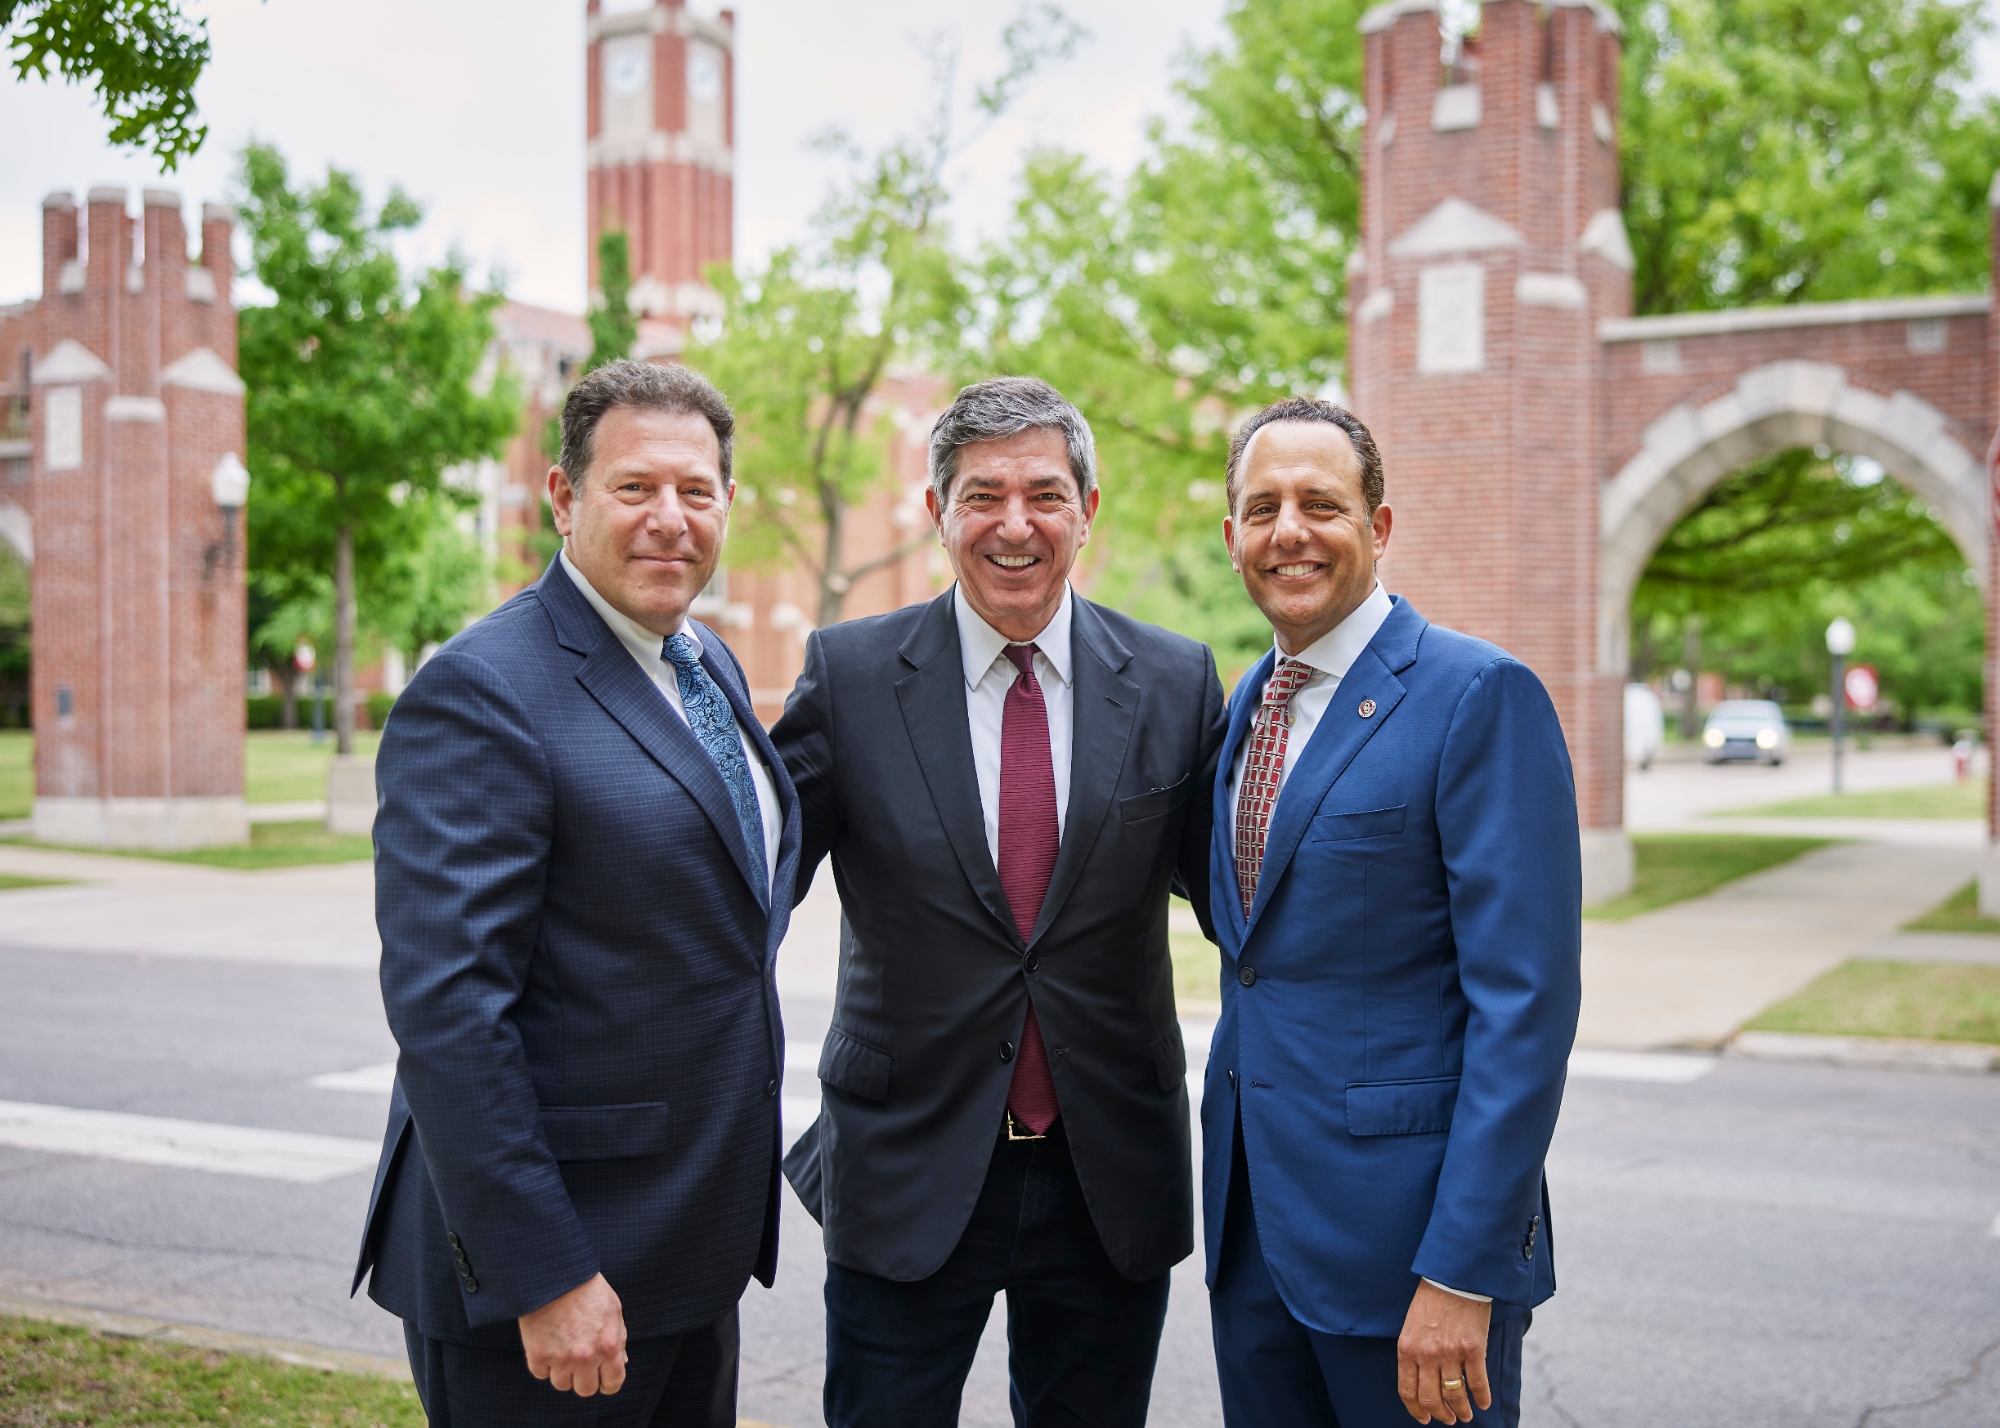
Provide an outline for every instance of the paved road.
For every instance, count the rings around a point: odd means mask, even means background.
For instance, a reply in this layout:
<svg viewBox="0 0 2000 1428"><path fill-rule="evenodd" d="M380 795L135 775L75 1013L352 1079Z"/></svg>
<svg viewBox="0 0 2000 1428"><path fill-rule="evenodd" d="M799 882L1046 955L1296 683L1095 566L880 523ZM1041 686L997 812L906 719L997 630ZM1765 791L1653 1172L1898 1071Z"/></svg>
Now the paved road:
<svg viewBox="0 0 2000 1428"><path fill-rule="evenodd" d="M1899 1425L2000 1422L2000 1238L2000 1080L1636 1057L1611 1069L1713 1070L1683 1085L1584 1078L1573 1080L1552 1166L1562 1291L1530 1334L1531 1425ZM373 1140L385 1106L381 1092L317 1089L314 1077L383 1063L392 1052L367 971L13 948L0 950L0 1099ZM368 1178L358 1171L314 1184L0 1146L0 1296L69 1302L387 1355L399 1347L394 1322L344 1293ZM820 1362L819 1253L809 1220L789 1201L780 1286L746 1297L744 1414L791 1428L815 1423ZM1200 1282L1191 1264L1178 1273L1152 1421L1170 1426L1218 1423ZM998 1315L966 1400L968 1425L1006 1422ZM829 1007L794 997L789 1015L795 1043L821 1036ZM810 1063L787 1078L792 1108L812 1092Z"/></svg>

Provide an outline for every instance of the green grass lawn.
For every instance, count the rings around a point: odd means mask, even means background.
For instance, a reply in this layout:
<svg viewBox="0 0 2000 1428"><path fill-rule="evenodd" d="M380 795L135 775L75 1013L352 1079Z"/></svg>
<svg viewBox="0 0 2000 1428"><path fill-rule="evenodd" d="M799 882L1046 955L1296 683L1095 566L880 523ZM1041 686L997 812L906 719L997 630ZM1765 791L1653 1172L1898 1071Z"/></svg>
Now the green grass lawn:
<svg viewBox="0 0 2000 1428"><path fill-rule="evenodd" d="M1984 780L1969 779L1961 783L1930 785L1913 788L1817 796L1728 811L1714 817L1837 817L1983 819L1986 813Z"/></svg>
<svg viewBox="0 0 2000 1428"><path fill-rule="evenodd" d="M250 804L325 799L334 744L331 734L322 744L312 744L309 731L257 730L245 734L245 797ZM0 820L29 817L33 794L32 731L0 731ZM357 732L355 745L357 754L374 756L381 736L376 732Z"/></svg>
<svg viewBox="0 0 2000 1428"><path fill-rule="evenodd" d="M1969 882L1936 907L1917 919L1903 925L1904 931L2000 934L2000 920L1982 916L1977 907L1977 881Z"/></svg>
<svg viewBox="0 0 2000 1428"><path fill-rule="evenodd" d="M1978 965L1853 961L1831 970L1800 993L1768 1009L1747 1025L1750 1030L1992 1043L2000 1043L2000 967Z"/></svg>
<svg viewBox="0 0 2000 1428"><path fill-rule="evenodd" d="M1789 861L1835 840L1803 837L1698 833L1694 834L1645 834L1633 836L1636 864L1634 889L1621 897L1583 909L1585 918L1618 921L1707 893L1733 880Z"/></svg>
<svg viewBox="0 0 2000 1428"><path fill-rule="evenodd" d="M192 1428L196 1425L233 1424L263 1428L423 1428L425 1418L413 1386L389 1380L288 1365L272 1360L136 1340L101 1337L87 1330L15 1318L0 1319L0 1428Z"/></svg>
<svg viewBox="0 0 2000 1428"><path fill-rule="evenodd" d="M21 730L0 731L0 819L20 819L30 816L33 796L33 736L31 731Z"/></svg>
<svg viewBox="0 0 2000 1428"><path fill-rule="evenodd" d="M312 744L309 731L254 730L245 735L245 797L250 804L325 799L334 743L331 733L322 744ZM374 756L381 736L376 732L357 732L354 747L357 755Z"/></svg>
<svg viewBox="0 0 2000 1428"><path fill-rule="evenodd" d="M365 835L337 835L328 832L321 823L312 821L252 824L249 845L228 845L181 852L157 852L133 849L67 848L63 850L148 858L240 870L255 870L369 860L373 854L372 839ZM26 846L55 847L25 839L5 840ZM0 1428L7 1428L5 1420L0 1418Z"/></svg>
<svg viewBox="0 0 2000 1428"><path fill-rule="evenodd" d="M65 885L72 880L52 879L0 874L0 891L38 887Z"/></svg>
<svg viewBox="0 0 2000 1428"><path fill-rule="evenodd" d="M1218 948L1199 933L1174 931L1169 934L1177 999L1216 1002L1220 996L1220 956Z"/></svg>

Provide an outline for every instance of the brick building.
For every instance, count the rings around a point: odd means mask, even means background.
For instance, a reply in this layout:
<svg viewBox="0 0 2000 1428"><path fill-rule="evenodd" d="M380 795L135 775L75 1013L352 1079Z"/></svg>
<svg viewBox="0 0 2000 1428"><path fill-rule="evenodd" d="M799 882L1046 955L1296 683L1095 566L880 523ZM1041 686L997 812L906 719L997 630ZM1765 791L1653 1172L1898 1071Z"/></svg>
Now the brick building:
<svg viewBox="0 0 2000 1428"><path fill-rule="evenodd" d="M243 786L244 584L241 531L216 503L217 468L238 462L244 447L243 387L237 376L229 209L203 206L199 258L191 262L178 193L147 188L136 220L122 188L98 188L80 213L69 193L53 193L43 204L43 287L39 299L0 310L0 344L15 435L0 453L0 534L32 566L35 655L31 694L36 737L35 835L55 842L175 848L247 839Z"/></svg>
<svg viewBox="0 0 2000 1428"><path fill-rule="evenodd" d="M1631 595L1652 552L1675 523L1727 473L1774 451L1816 444L1871 457L1938 507L1969 562L1992 582L1992 510L1986 461L2000 399L2000 336L1987 294L1631 318L1632 255L1618 207L1619 19L1604 0L1486 0L1476 40L1446 51L1434 0L1386 0L1364 16L1367 133L1364 151L1362 244L1351 267L1350 347L1354 406L1379 438L1398 526L1385 578L1434 620L1492 640L1524 659L1546 681L1568 734L1582 814L1587 901L1629 886L1632 854L1623 830L1622 706Z"/></svg>

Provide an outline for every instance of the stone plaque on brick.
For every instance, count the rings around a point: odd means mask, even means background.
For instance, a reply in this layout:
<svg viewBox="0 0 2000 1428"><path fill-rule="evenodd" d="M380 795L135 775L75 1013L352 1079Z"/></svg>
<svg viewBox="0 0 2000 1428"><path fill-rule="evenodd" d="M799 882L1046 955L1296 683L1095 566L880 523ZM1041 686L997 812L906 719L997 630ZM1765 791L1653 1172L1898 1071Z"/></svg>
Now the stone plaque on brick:
<svg viewBox="0 0 2000 1428"><path fill-rule="evenodd" d="M45 394L44 470L52 471L75 470L80 468L82 461L82 392L77 386L52 387Z"/></svg>
<svg viewBox="0 0 2000 1428"><path fill-rule="evenodd" d="M1423 374L1467 373L1482 370L1484 358L1484 265L1474 262L1438 264L1422 269L1419 275L1418 311L1418 371Z"/></svg>

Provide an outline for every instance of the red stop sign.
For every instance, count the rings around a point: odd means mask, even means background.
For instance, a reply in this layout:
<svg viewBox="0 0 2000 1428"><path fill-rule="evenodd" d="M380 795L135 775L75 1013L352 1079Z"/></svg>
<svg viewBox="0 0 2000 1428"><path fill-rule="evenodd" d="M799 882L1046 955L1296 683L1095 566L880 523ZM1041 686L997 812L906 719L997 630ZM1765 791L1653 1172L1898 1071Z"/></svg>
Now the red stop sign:
<svg viewBox="0 0 2000 1428"><path fill-rule="evenodd" d="M1846 670L1843 682L1844 693L1848 707L1859 712L1872 712L1880 697L1880 684L1873 666L1855 665Z"/></svg>

